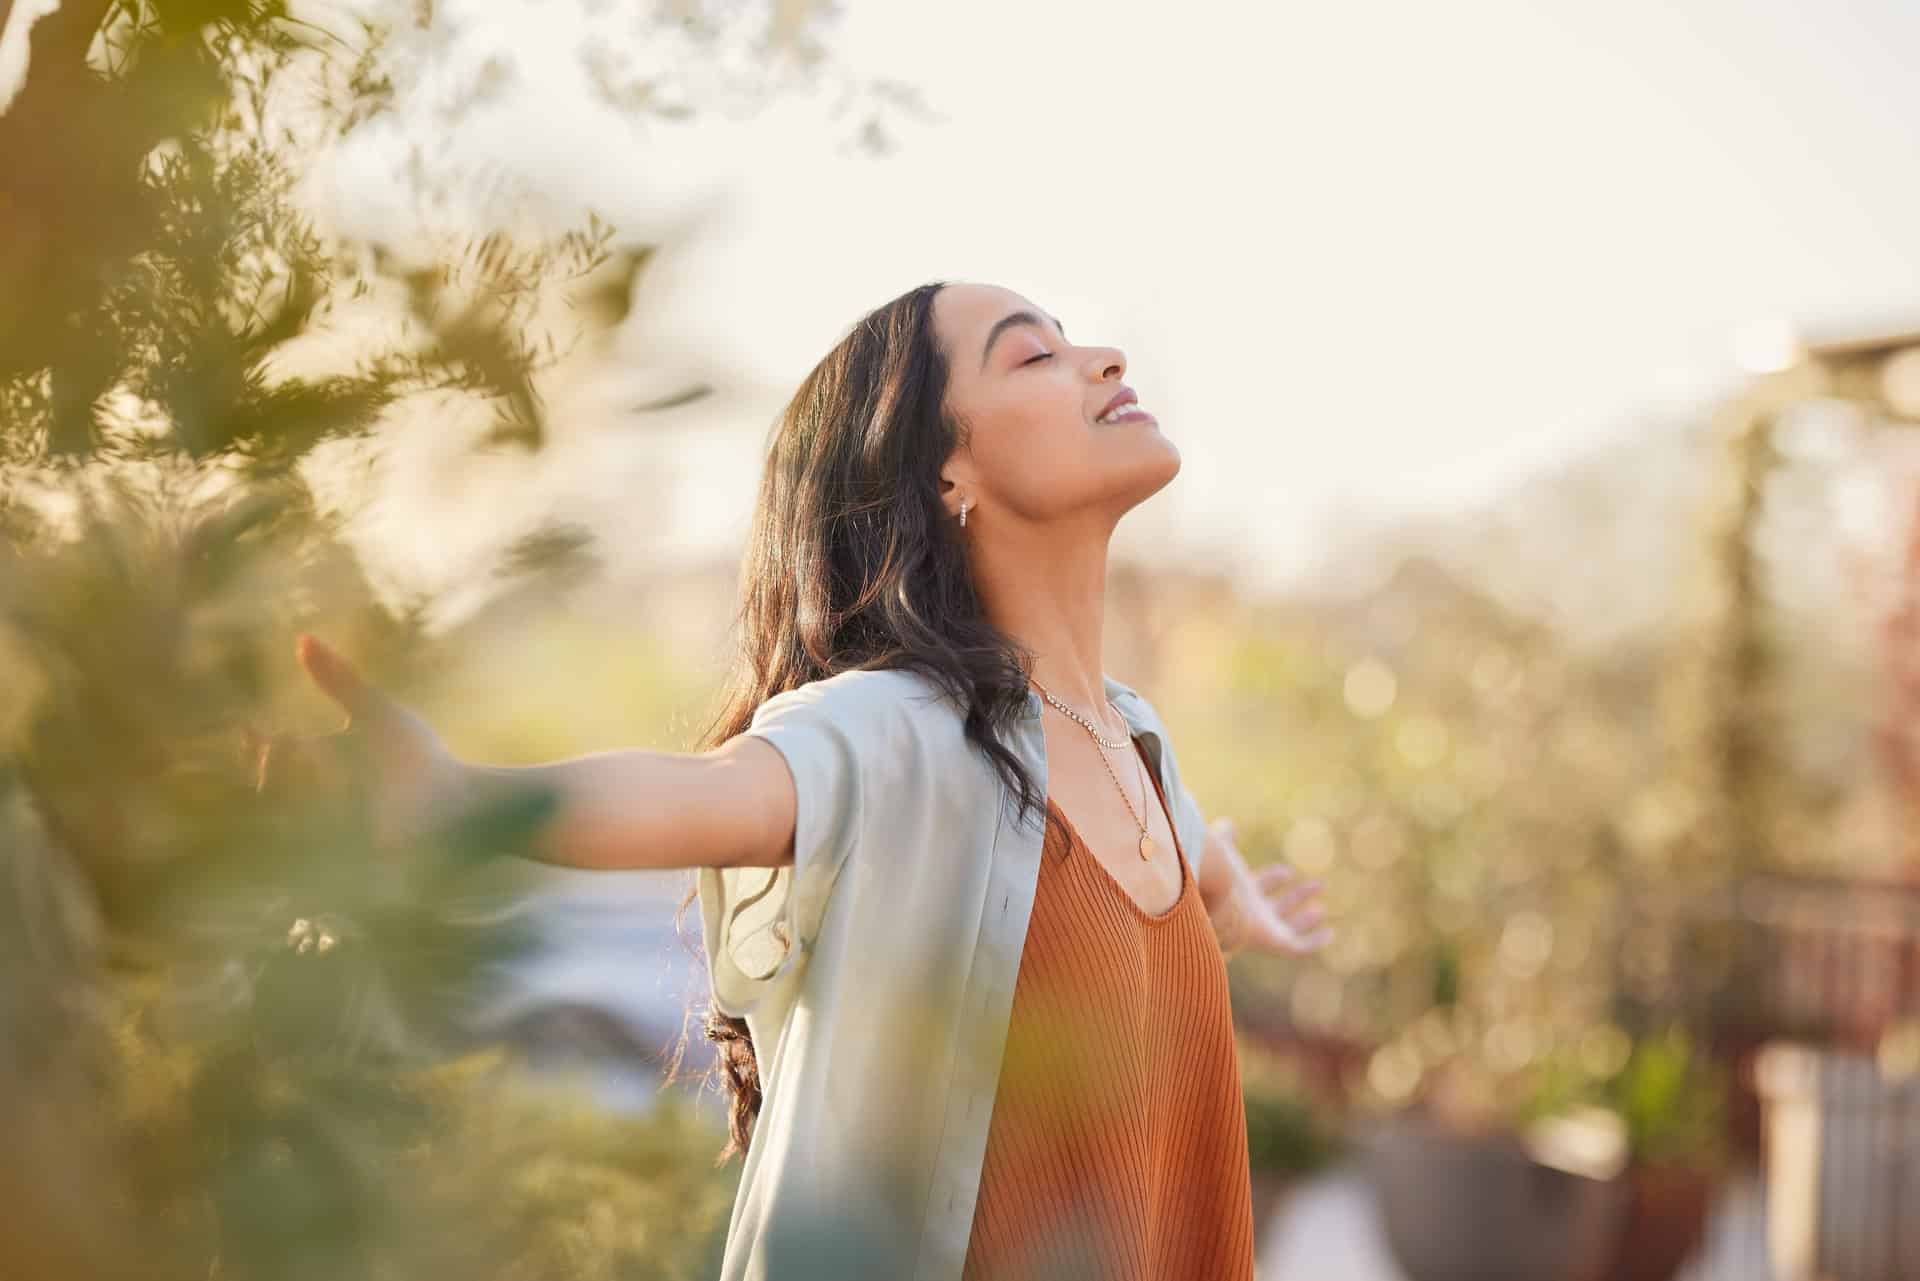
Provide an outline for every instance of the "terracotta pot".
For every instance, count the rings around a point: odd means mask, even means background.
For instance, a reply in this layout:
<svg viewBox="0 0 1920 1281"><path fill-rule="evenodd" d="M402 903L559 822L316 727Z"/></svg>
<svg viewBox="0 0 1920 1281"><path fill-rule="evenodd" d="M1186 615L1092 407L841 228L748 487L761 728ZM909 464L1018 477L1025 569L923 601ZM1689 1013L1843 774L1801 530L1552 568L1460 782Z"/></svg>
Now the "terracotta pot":
<svg viewBox="0 0 1920 1281"><path fill-rule="evenodd" d="M1508 1135L1460 1135L1409 1117L1386 1124L1364 1147L1363 1165L1377 1198L1389 1247L1410 1281L1595 1281L1611 1256L1628 1207L1628 1187L1623 1180L1595 1180L1538 1164Z"/></svg>
<svg viewBox="0 0 1920 1281"><path fill-rule="evenodd" d="M1702 1242L1715 1183L1706 1171L1678 1165L1634 1165L1623 1176L1628 1189L1628 1206L1611 1258L1601 1276L1604 1281L1670 1281Z"/></svg>

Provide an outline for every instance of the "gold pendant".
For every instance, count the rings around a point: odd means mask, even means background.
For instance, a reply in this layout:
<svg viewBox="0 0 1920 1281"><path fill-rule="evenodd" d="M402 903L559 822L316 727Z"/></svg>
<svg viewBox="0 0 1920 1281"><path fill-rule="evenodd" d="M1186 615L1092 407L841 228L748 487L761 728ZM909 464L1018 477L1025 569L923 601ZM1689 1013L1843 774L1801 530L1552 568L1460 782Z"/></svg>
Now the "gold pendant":
<svg viewBox="0 0 1920 1281"><path fill-rule="evenodd" d="M1154 840L1144 831L1139 838L1139 851L1143 860L1151 860L1155 852Z"/></svg>

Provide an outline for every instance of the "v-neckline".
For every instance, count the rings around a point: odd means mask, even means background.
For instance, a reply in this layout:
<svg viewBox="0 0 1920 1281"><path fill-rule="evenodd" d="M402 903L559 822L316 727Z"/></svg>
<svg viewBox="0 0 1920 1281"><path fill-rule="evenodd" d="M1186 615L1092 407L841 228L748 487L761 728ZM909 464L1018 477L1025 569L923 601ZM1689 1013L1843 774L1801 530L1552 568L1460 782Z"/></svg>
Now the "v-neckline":
<svg viewBox="0 0 1920 1281"><path fill-rule="evenodd" d="M1171 814L1167 809L1158 781L1154 776L1153 768L1136 736L1130 733L1129 742L1144 766L1150 789L1162 811L1172 838L1180 873L1179 889L1173 902L1161 912L1155 913L1141 905L1094 852L1065 812L1049 795L1046 803L1059 816L1071 835L1071 844L1078 846L1097 871L1132 908L1138 918L1149 925L1168 922L1180 909L1190 893L1192 878Z"/></svg>

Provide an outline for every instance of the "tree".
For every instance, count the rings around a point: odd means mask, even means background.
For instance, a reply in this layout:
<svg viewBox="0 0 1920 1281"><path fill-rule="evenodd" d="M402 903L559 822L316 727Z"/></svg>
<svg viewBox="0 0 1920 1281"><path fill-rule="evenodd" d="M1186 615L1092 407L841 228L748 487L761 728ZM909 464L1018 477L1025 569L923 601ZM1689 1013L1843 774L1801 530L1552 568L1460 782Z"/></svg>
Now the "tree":
<svg viewBox="0 0 1920 1281"><path fill-rule="evenodd" d="M599 216L559 235L446 234L426 256L329 240L294 202L293 183L311 149L382 112L403 91L381 56L394 30L362 21L349 39L296 14L286 0L71 0L32 27L27 75L0 124L0 671L0 1118L17 1142L0 1180L0 1272L10 1277L709 1275L732 1187L702 1159L711 1136L680 1109L626 1124L515 1090L497 1058L444 1062L450 1027L474 973L521 940L477 925L461 891L473 857L511 847L527 808L494 814L398 866L373 862L358 812L255 791L240 726L289 721L291 636L318 618L392 689L438 659L423 600L383 603L313 491L309 465L324 444L369 440L390 411L411 397L442 396L492 415L491 446L537 450L544 435L543 384L575 342L617 326L651 246L621 242ZM521 540L509 568L522 575L578 563L578 540L562 529ZM305 71L345 89L296 128L272 106ZM557 294L580 319L566 343L538 322ZM761 10L768 30L791 31L810 4ZM602 79L645 102L642 83L603 61ZM705 6L688 3L667 14L698 37ZM348 339L344 361L315 360L320 335Z"/></svg>

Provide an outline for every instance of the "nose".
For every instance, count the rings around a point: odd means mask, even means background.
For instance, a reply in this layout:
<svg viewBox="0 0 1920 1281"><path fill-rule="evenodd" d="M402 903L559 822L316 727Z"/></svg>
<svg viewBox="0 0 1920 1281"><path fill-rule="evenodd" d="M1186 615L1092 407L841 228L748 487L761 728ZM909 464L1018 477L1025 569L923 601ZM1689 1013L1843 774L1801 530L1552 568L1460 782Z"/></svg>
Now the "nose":
<svg viewBox="0 0 1920 1281"><path fill-rule="evenodd" d="M1126 368L1126 359L1124 354L1119 348L1089 348L1088 353L1088 367L1094 374L1097 381L1104 381L1124 375Z"/></svg>

